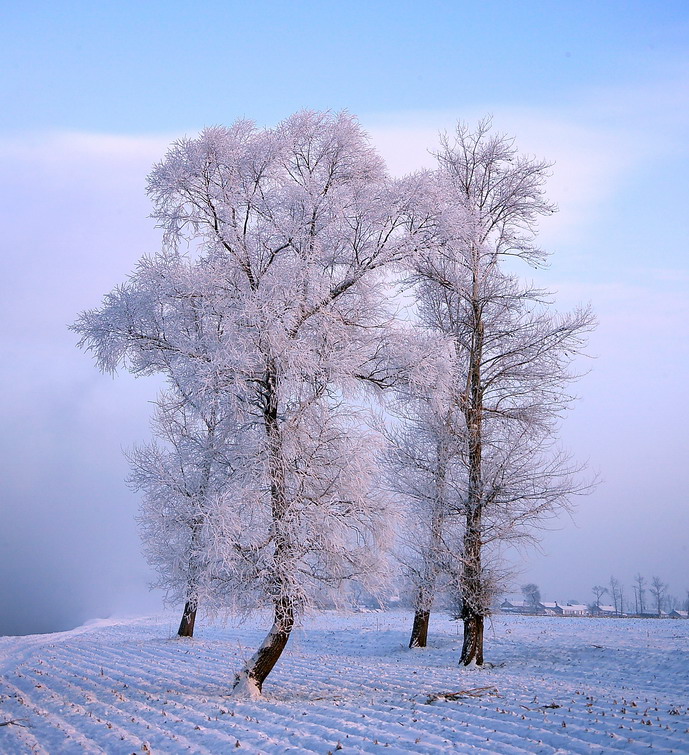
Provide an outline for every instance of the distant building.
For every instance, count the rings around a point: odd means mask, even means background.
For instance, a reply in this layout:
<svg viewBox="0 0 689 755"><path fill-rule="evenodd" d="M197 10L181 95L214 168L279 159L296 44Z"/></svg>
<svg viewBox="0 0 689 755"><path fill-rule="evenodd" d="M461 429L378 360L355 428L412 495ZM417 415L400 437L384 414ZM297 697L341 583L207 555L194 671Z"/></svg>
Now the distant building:
<svg viewBox="0 0 689 755"><path fill-rule="evenodd" d="M665 611L661 610L659 614L658 609L646 609L642 612L633 614L630 615L641 618L668 618L669 614Z"/></svg>
<svg viewBox="0 0 689 755"><path fill-rule="evenodd" d="M591 608L592 615L603 616L613 616L618 614L614 606L610 605L598 605Z"/></svg>
<svg viewBox="0 0 689 755"><path fill-rule="evenodd" d="M541 615L546 612L541 603L535 605L530 602L505 599L500 606L501 610L507 613L521 614L526 615Z"/></svg>
<svg viewBox="0 0 689 755"><path fill-rule="evenodd" d="M563 616L585 616L589 614L588 606L581 604L569 604L562 606Z"/></svg>
<svg viewBox="0 0 689 755"><path fill-rule="evenodd" d="M529 601L506 599L496 608L505 613L522 615L573 616L594 616L598 617L635 616L639 618L666 618L689 619L689 611L676 609L670 612L653 610L647 608L643 613L631 614L621 613L612 605L586 605L570 601L565 604L557 602L542 601L536 604Z"/></svg>

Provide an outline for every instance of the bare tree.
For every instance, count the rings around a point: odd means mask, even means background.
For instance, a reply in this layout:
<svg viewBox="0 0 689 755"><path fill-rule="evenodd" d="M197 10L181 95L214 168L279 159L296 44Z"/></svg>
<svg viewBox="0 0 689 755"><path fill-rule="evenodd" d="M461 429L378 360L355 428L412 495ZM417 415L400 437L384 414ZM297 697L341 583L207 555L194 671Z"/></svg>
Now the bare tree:
<svg viewBox="0 0 689 755"><path fill-rule="evenodd" d="M594 608L596 611L600 610L600 600L602 596L608 592L607 587L597 585L592 587L592 591L595 597Z"/></svg>
<svg viewBox="0 0 689 755"><path fill-rule="evenodd" d="M454 140L444 139L437 172L428 178L420 213L425 222L429 203L434 209L434 224L419 244L408 278L415 295L419 328L442 337L444 367L436 382L435 414L428 421L436 428L446 425L431 474L445 487L442 517L428 522L461 521L461 542L451 544L455 571L460 574L459 587L464 633L461 664L483 663L483 625L494 591L496 545L513 540L534 538L534 527L586 487L576 480L579 468L553 444L558 418L572 399L566 388L574 376L569 368L594 320L586 309L562 317L551 313L545 293L523 285L501 265L506 256L538 265L546 255L533 244L537 217L553 212L543 193L548 164L519 156L511 138L490 133L490 123L484 120L474 132L459 124ZM448 474L443 465L452 466L453 487L446 486Z"/></svg>
<svg viewBox="0 0 689 755"><path fill-rule="evenodd" d="M457 409L437 387L447 376L441 346L431 338L423 338L418 332L405 350L408 363L402 367L395 400L388 400L387 411L399 421L387 432L386 475L388 487L404 502L404 524L398 538L397 556L403 566L412 595L414 615L409 647L426 647L432 606L437 594L448 591L451 603L456 603L461 572L461 562L456 555L461 546L464 522L452 502L462 495L464 485L463 474L457 463L458 446L456 437Z"/></svg>
<svg viewBox="0 0 689 755"><path fill-rule="evenodd" d="M198 138L178 140L149 176L149 193L170 255L186 245L197 252L194 296L205 336L200 343L174 324L175 297L167 297L156 314L138 295L135 280L115 290L102 309L84 314L77 325L83 345L93 350L102 369L113 369L121 363L137 372L168 372L168 360L179 358L188 392L202 393L217 385L228 415L234 420L245 461L242 478L214 513L215 580L239 607L248 610L267 603L273 608L273 625L261 646L236 678L235 689L257 695L286 645L295 623L325 585L335 593L342 579L356 577L373 587L381 569L381 550L389 522L387 502L376 486L375 441L352 399L363 386L385 387L389 377L386 335L390 318L383 294L382 268L400 258L409 242L405 210L354 118L305 112L293 116L272 130L260 131L248 122L205 130Z"/></svg>
<svg viewBox="0 0 689 755"><path fill-rule="evenodd" d="M521 590L526 604L533 610L537 610L541 601L541 597L540 590L536 584L532 583L522 585Z"/></svg>
<svg viewBox="0 0 689 755"><path fill-rule="evenodd" d="M654 599L657 615L661 617L665 597L668 586L658 577L654 576L651 583L650 591Z"/></svg>
<svg viewBox="0 0 689 755"><path fill-rule="evenodd" d="M635 585L634 589L635 595L635 603L636 613L640 615L645 614L645 596L646 588L645 590L646 579L639 573L634 577Z"/></svg>
<svg viewBox="0 0 689 755"><path fill-rule="evenodd" d="M609 582L609 593L613 602L614 609L616 614L619 615L623 612L622 597L623 588L619 580L615 577L611 575Z"/></svg>
<svg viewBox="0 0 689 755"><path fill-rule="evenodd" d="M452 572L456 562L453 556L453 545L461 541L462 522L452 515L448 503L449 492L454 483L448 457L449 451L442 432L428 421L425 426L426 432L423 436L420 427L412 438L408 427L393 434L392 451L388 453L389 472L388 483L395 492L402 490L407 500L406 519L398 550L398 556L403 564L413 592L414 618L409 647L426 647L430 614L439 585L438 581L454 575L456 584L458 575ZM411 412L407 412L407 420L412 421Z"/></svg>

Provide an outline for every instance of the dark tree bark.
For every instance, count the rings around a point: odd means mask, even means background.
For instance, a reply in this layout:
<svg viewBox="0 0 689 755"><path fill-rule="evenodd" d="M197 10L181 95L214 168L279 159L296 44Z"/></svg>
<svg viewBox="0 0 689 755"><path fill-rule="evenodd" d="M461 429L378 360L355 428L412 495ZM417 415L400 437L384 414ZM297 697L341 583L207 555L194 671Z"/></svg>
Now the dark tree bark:
<svg viewBox="0 0 689 755"><path fill-rule="evenodd" d="M409 648L423 647L427 646L428 631L430 615L430 610L426 610L417 608L415 612L411 636L409 644Z"/></svg>
<svg viewBox="0 0 689 755"><path fill-rule="evenodd" d="M467 527L464 538L465 560L465 565L462 577L462 611L461 615L464 627L464 639L460 661L460 665L468 665L474 661L477 665L483 665L484 607L484 599L485 587L483 583L481 549L481 509L478 505L475 510L467 515Z"/></svg>
<svg viewBox="0 0 689 755"><path fill-rule="evenodd" d="M465 565L462 577L462 617L464 629L464 639L460 661L460 665L468 665L473 662L479 665L483 665L484 605L485 586L482 579L481 538L481 508L478 504L475 509L469 512L467 518L467 527L464 538L465 560Z"/></svg>
<svg viewBox="0 0 689 755"><path fill-rule="evenodd" d="M294 607L289 599L282 597L275 600L273 626L260 647L247 664L244 670L237 675L234 685L235 690L247 681L255 686L260 694L262 690L263 683L279 659L288 641L294 625Z"/></svg>
<svg viewBox="0 0 689 755"><path fill-rule="evenodd" d="M282 463L282 439L278 416L278 376L274 361L269 357L263 384L263 417L268 444L271 508L275 542L274 563L274 620L270 631L259 648L236 678L233 689L237 690L247 683L261 692L265 680L279 659L288 641L295 622L295 602L290 591L289 570L294 551L285 522L289 507L284 470Z"/></svg>
<svg viewBox="0 0 689 755"><path fill-rule="evenodd" d="M178 633L179 637L193 637L195 622L197 611L197 604L192 601L186 601L181 621L179 626Z"/></svg>
<svg viewBox="0 0 689 755"><path fill-rule="evenodd" d="M474 272L472 299L472 340L469 358L469 368L465 414L469 443L468 455L469 467L468 495L464 541L464 567L461 581L462 593L462 616L464 627L464 638L460 664L467 665L474 662L478 665L483 665L483 620L485 593L482 565L483 472L482 467L483 435L482 429L483 411L483 390L481 368L483 353L484 328L480 301L477 263Z"/></svg>
<svg viewBox="0 0 689 755"><path fill-rule="evenodd" d="M469 665L473 660L478 666L483 665L484 660L483 655L484 616L475 612L469 612L463 616L464 630L463 646L460 661L460 665Z"/></svg>

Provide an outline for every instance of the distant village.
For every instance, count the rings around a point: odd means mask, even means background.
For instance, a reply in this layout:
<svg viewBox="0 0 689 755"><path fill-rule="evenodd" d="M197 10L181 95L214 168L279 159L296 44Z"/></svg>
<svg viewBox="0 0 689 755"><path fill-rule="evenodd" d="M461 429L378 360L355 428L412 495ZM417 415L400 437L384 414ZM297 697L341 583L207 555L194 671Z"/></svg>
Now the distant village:
<svg viewBox="0 0 689 755"><path fill-rule="evenodd" d="M670 611L646 609L637 613L622 612L611 605L603 605L599 604L591 605L572 603L549 602L505 599L498 607L501 613L528 615L570 616L578 617L583 616L610 617L655 618L689 619L689 611L674 609Z"/></svg>

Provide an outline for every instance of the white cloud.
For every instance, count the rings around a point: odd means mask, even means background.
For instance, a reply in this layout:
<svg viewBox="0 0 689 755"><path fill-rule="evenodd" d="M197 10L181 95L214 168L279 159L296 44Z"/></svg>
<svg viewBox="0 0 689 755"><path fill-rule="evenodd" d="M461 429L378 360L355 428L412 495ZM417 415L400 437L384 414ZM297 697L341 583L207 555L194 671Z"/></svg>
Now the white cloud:
<svg viewBox="0 0 689 755"><path fill-rule="evenodd" d="M631 149L622 147L619 136L602 129L587 127L554 114L523 110L493 112L494 127L515 137L521 151L555 162L548 185L548 195L558 203L560 211L556 217L547 224L551 232L555 228L560 232L580 225L603 199L611 195L625 169L629 166ZM373 142L387 161L392 173L397 175L434 165L434 159L429 151L438 146L438 133L442 130L452 131L457 120L442 112L425 116L436 124L432 127L419 121L417 116L399 116L400 123L374 126L368 130ZM478 118L466 118L471 123L475 123Z"/></svg>
<svg viewBox="0 0 689 755"><path fill-rule="evenodd" d="M73 132L36 132L15 136L3 136L0 140L0 159L15 162L38 162L51 164L73 162L78 163L91 159L106 161L152 159L159 160L164 154L171 141L176 137L172 135L140 135L135 136Z"/></svg>
<svg viewBox="0 0 689 755"><path fill-rule="evenodd" d="M689 147L686 137L689 126L689 75L681 70L663 76L659 82L640 84L636 87L599 90L582 93L577 101L564 104L560 107L470 107L466 111L406 112L382 115L372 114L361 119L394 175L434 166L434 159L428 151L437 148L439 131L452 132L458 120L475 123L487 114L492 115L495 129L515 137L519 150L554 163L547 191L550 198L558 204L560 212L544 224L544 232L550 237L576 231L596 221L604 211L604 206L636 171L642 171L654 162L688 157Z"/></svg>

